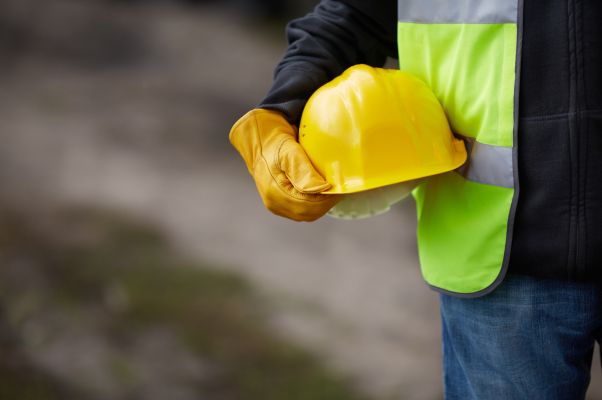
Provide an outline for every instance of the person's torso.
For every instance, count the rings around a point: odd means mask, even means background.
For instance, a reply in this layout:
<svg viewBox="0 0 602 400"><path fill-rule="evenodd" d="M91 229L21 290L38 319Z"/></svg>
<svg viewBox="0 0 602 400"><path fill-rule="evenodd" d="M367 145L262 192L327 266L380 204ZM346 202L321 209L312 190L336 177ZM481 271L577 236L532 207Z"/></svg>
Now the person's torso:
<svg viewBox="0 0 602 400"><path fill-rule="evenodd" d="M466 170L431 178L417 193L419 250L423 275L434 288L470 296L482 295L493 289L503 278L508 267L512 272L566 279L594 279L602 276L597 260L602 257L602 232L596 228L602 224L602 182L597 175L602 158L602 26L602 4L592 0L552 0L543 4L534 0L458 0L454 2L435 0L399 0L398 40L400 67L426 81L442 103L454 132L469 139L472 144Z"/></svg>

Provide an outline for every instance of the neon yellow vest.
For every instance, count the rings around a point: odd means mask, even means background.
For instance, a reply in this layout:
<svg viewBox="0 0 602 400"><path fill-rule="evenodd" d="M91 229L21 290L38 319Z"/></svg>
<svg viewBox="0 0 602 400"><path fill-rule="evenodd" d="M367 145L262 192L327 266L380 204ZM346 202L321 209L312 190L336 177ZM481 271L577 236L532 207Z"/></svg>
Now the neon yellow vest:
<svg viewBox="0 0 602 400"><path fill-rule="evenodd" d="M444 107L453 132L468 139L472 144L469 149L469 161L463 170L435 176L415 190L414 195L417 204L418 224L417 232L420 262L423 276L429 285L437 290L467 297L483 295L494 289L503 279L507 268L512 236L512 225L518 194L516 159L516 141L522 4L522 0L398 0L398 40L400 68L421 78L431 87Z"/></svg>

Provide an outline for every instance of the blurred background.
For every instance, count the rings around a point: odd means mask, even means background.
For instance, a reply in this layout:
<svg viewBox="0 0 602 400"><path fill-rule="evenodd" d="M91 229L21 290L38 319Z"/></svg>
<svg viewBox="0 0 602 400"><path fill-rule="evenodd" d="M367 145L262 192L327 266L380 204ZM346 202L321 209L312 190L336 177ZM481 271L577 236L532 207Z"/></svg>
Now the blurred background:
<svg viewBox="0 0 602 400"><path fill-rule="evenodd" d="M0 13L0 399L223 400L429 400L442 398L437 296L421 282L416 255L414 203L409 199L385 215L362 221L343 221L326 218L311 224L295 223L273 216L264 209L241 159L227 142L229 127L264 96L270 85L273 70L285 47L284 26L288 19L308 12L316 1L306 0L155 0L1 0ZM590 399L601 399L599 366L596 362Z"/></svg>

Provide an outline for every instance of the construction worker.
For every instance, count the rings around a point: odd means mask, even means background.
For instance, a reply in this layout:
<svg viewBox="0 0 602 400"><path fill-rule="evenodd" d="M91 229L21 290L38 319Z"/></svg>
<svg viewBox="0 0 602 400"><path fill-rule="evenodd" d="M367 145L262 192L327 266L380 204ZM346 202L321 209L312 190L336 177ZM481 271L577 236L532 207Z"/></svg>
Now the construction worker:
<svg viewBox="0 0 602 400"><path fill-rule="evenodd" d="M387 57L398 58L399 68L423 80L433 91L443 107L454 134L470 143L466 173L448 172L430 177L414 191L418 212L418 246L423 279L440 294L443 344L444 387L446 399L583 399L589 382L594 342L602 339L602 236L602 128L602 14L602 3L592 0L550 0L544 3L531 0L386 0L375 2L356 0L323 0L311 14L291 22L287 28L289 48L276 70L273 86L265 99L234 126L229 137L246 162L267 208L278 215L307 222L321 217L336 204L340 197L322 193L332 187L315 169L297 140L296 131L304 106L313 92L354 64L382 66Z"/></svg>

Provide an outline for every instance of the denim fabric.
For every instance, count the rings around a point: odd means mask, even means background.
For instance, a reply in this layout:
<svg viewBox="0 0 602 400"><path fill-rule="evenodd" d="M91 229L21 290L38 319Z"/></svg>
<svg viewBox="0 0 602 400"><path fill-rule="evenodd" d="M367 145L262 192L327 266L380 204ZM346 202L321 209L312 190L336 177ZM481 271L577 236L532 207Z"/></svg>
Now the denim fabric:
<svg viewBox="0 0 602 400"><path fill-rule="evenodd" d="M568 400L583 399L590 380L590 370L595 341L601 342L602 334L602 286L598 284L555 281L516 275L511 275L490 295L474 299L464 299L441 295L440 300L443 340L443 363L445 396L446 400L523 400Z"/></svg>

